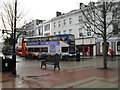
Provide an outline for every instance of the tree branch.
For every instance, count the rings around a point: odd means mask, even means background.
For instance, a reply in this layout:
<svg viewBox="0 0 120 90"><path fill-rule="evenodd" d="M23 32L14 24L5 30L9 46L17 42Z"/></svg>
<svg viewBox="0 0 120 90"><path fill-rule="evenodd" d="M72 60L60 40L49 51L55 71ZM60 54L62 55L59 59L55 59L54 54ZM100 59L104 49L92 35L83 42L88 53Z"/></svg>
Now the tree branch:
<svg viewBox="0 0 120 90"><path fill-rule="evenodd" d="M88 23L84 23L87 28L86 31L89 31L93 32L94 34L101 35L103 37L104 37L103 33L99 33L93 29L93 28L88 25L86 24ZM88 30L88 29L89 29L90 30Z"/></svg>
<svg viewBox="0 0 120 90"><path fill-rule="evenodd" d="M5 29L7 29L5 23L5 22L2 15L1 16L3 25Z"/></svg>

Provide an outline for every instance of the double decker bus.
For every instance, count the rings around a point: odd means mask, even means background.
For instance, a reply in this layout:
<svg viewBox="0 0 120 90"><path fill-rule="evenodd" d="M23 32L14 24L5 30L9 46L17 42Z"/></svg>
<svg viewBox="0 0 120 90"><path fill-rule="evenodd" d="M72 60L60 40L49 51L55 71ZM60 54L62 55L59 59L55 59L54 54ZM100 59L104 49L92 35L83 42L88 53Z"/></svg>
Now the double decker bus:
<svg viewBox="0 0 120 90"><path fill-rule="evenodd" d="M28 37L24 37L22 40L22 51L21 49L22 53L22 56L27 56L28 54L32 54L33 56L37 56L41 54L41 55L44 54L53 54L57 53L63 55L67 54L71 54L74 55L75 53L75 39L73 34L60 34L58 35L52 35L40 36Z"/></svg>

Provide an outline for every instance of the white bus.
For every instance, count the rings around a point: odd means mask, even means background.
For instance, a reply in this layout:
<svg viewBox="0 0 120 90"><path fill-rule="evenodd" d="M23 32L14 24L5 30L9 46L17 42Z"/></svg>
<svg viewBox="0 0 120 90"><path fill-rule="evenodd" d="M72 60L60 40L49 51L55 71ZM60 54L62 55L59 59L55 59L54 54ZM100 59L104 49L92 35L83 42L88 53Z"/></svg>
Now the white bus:
<svg viewBox="0 0 120 90"><path fill-rule="evenodd" d="M71 54L74 55L75 53L75 39L73 34L61 34L57 35L50 35L44 36L24 37L23 41L22 42L22 55L25 56L29 54L32 54L33 56L37 56L41 54L53 54L57 53L63 55L67 54Z"/></svg>

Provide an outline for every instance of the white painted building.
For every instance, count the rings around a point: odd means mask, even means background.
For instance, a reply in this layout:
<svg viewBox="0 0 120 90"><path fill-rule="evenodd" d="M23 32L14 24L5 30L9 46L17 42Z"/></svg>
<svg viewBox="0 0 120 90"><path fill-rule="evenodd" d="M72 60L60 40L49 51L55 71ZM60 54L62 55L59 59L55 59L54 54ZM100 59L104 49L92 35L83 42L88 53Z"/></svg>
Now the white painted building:
<svg viewBox="0 0 120 90"><path fill-rule="evenodd" d="M76 47L78 48L82 55L82 53L84 49L86 56L89 49L90 51L90 55L101 55L102 53L102 45L103 41L101 37L100 36L96 36L93 32L87 31L83 22L84 18L80 9L76 9L78 10L73 10L67 13L56 12L56 17L51 19L51 20L41 22L37 24L36 22L31 23L28 25L26 30L28 30L28 36L36 36L40 35L40 36L44 35L48 35L63 34L74 34L75 36ZM110 48L114 49L115 53L115 55L120 55L120 38L119 34L115 35L108 40L109 45L108 48ZM107 32L109 32L115 29L113 24L112 24L108 27ZM112 16L112 12L111 12L108 14L107 21L111 20ZM84 5L81 7L85 10L87 7ZM116 19L116 23L117 23L119 22L120 18ZM94 30L98 30L95 27L91 26ZM120 30L120 28L119 24L118 24L118 28L116 29ZM101 13L98 14L102 15ZM120 15L119 13L118 15ZM38 25L35 25L36 24Z"/></svg>
<svg viewBox="0 0 120 90"><path fill-rule="evenodd" d="M51 35L52 34L51 31L52 31L51 26L51 20L49 20L44 22L43 23L43 35Z"/></svg>
<svg viewBox="0 0 120 90"><path fill-rule="evenodd" d="M91 54L92 55L96 55L96 48L95 37L92 37L95 35L93 35L94 33L87 31L86 31L82 22L82 19L84 19L83 17L80 9L76 10L73 10L68 13L64 14L62 14L59 16L51 19L51 34L74 34L75 36L75 40L76 38L75 43L76 41L76 46L80 51L82 54L82 50L83 46L86 54L87 54L88 48L90 48Z"/></svg>
<svg viewBox="0 0 120 90"><path fill-rule="evenodd" d="M27 23L19 29L21 30L19 31L27 32L21 35L20 36L18 39L18 43L15 45L21 48L22 38L23 37L27 37L38 36L40 36L38 35L43 36L43 21L45 20L41 20L38 19L34 20L30 21L32 22Z"/></svg>
<svg viewBox="0 0 120 90"><path fill-rule="evenodd" d="M120 2L115 4L115 8L114 7L112 7L112 12L109 12L107 16L107 21L106 19L107 23L110 22L110 21L114 16L113 12L114 13L116 13L118 14L115 14L115 17L116 17L113 22L114 23L110 23L112 24L108 27L107 32L108 33L112 31L118 30L119 32L112 33L114 34L108 39L107 43L108 47L107 45L108 48L107 48L109 52L109 49L113 49L115 51L115 55L120 55L120 29L119 24L120 26ZM97 51L96 54L98 55L102 55L103 51L103 41L102 37L98 36L96 38L96 48L97 46L96 51ZM117 11L117 13L116 10L114 9L117 7L119 8Z"/></svg>
<svg viewBox="0 0 120 90"><path fill-rule="evenodd" d="M31 22L27 23L23 26L22 25L21 30L26 31L26 36L34 36L39 35L38 28L39 24L43 23L44 20L40 20L36 19L37 20L32 20Z"/></svg>

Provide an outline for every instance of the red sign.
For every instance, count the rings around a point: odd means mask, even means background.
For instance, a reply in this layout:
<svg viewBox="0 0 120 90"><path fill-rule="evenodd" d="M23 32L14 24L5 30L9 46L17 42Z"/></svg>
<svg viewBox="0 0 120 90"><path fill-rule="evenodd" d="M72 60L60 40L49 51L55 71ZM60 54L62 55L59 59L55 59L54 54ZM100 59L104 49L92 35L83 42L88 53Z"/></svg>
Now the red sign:
<svg viewBox="0 0 120 90"><path fill-rule="evenodd" d="M90 46L88 46L88 55L90 55Z"/></svg>
<svg viewBox="0 0 120 90"><path fill-rule="evenodd" d="M83 45L82 50L82 54L84 55L85 54L85 50Z"/></svg>

